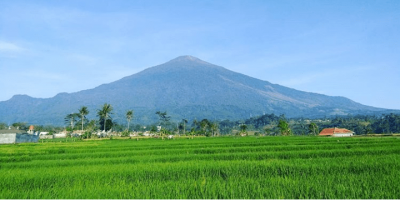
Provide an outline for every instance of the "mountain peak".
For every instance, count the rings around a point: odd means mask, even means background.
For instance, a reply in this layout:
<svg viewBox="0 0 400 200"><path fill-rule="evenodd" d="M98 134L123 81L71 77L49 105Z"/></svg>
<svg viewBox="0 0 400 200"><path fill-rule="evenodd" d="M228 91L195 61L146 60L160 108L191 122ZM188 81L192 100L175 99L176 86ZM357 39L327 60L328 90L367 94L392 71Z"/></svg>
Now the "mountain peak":
<svg viewBox="0 0 400 200"><path fill-rule="evenodd" d="M180 56L176 58L169 61L170 62L174 63L179 62L192 62L196 63L211 64L209 63L204 61L196 57L189 55L183 55L185 56Z"/></svg>
<svg viewBox="0 0 400 200"><path fill-rule="evenodd" d="M198 58L190 55L182 55L184 56L180 56L170 61L180 61L185 60L198 61L202 61Z"/></svg>
<svg viewBox="0 0 400 200"><path fill-rule="evenodd" d="M210 70L229 71L224 68L210 63L202 60L196 57L189 55L183 55L185 56L180 56L173 59L165 63L152 67L151 67L129 77L132 77L148 75L153 74L151 75L162 73L169 73L173 71L176 73L182 73L185 71L191 71L191 73L197 73L201 71L209 73ZM198 71L196 72L193 71Z"/></svg>

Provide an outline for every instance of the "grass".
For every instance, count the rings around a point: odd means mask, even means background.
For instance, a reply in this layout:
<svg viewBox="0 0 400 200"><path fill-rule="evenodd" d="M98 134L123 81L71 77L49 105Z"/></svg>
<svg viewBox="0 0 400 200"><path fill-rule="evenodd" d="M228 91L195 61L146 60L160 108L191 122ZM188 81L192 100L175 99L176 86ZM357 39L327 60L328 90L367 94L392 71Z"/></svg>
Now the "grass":
<svg viewBox="0 0 400 200"><path fill-rule="evenodd" d="M161 199L236 198L359 198L367 199L374 198L389 198L396 199L400 197L400 161L400 139L394 137L372 138L362 138L280 137L220 137L216 138L205 138L164 140L158 139L124 140L113 140L59 141L49 140L34 144L0 145L0 199L9 198L38 198L61 199L88 198L92 199L103 198L144 198Z"/></svg>

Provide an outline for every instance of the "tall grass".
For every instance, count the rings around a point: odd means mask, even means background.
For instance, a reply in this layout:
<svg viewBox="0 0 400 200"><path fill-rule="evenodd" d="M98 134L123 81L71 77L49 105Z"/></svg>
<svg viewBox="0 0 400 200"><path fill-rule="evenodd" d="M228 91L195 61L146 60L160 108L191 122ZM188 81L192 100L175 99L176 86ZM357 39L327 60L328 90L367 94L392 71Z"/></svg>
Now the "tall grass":
<svg viewBox="0 0 400 200"><path fill-rule="evenodd" d="M400 144L400 139L392 138L339 138L299 137L268 137L256 138L226 137L224 138L209 138L165 140L98 140L74 142L47 141L42 143L32 144L4 145L0 146L0 198L154 198L183 198L187 199L196 198L356 198L400 198L400 192Z"/></svg>

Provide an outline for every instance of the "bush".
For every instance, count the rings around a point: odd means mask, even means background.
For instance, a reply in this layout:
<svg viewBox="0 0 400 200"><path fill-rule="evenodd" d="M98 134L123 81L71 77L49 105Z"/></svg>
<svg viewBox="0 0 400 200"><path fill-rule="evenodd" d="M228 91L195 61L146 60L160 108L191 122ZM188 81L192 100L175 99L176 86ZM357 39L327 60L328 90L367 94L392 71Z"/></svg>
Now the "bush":
<svg viewBox="0 0 400 200"><path fill-rule="evenodd" d="M131 133L127 130L126 130L122 132L121 133L121 137L128 137L130 134Z"/></svg>
<svg viewBox="0 0 400 200"><path fill-rule="evenodd" d="M87 139L91 138L92 134L90 131L86 131L82 136L83 139Z"/></svg>

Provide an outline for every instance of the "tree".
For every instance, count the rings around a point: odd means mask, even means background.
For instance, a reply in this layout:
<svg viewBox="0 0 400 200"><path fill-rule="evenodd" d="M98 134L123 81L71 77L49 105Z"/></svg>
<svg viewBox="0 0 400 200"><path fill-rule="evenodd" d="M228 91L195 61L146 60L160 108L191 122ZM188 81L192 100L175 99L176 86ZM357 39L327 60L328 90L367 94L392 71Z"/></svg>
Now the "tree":
<svg viewBox="0 0 400 200"><path fill-rule="evenodd" d="M188 120L186 119L182 119L183 125L183 134L185 134L185 128L187 122L188 124Z"/></svg>
<svg viewBox="0 0 400 200"><path fill-rule="evenodd" d="M15 122L17 123L13 123L12 126L20 130L27 130L28 128L27 123L25 122Z"/></svg>
<svg viewBox="0 0 400 200"><path fill-rule="evenodd" d="M86 106L82 106L79 110L80 117L81 119L82 126L82 130L83 132L83 127L85 116L89 114L89 112Z"/></svg>
<svg viewBox="0 0 400 200"><path fill-rule="evenodd" d="M370 125L366 125L368 126L365 126L365 134L368 134L372 132L372 129Z"/></svg>
<svg viewBox="0 0 400 200"><path fill-rule="evenodd" d="M91 131L95 131L97 129L96 124L96 120L90 120L86 128L90 130Z"/></svg>
<svg viewBox="0 0 400 200"><path fill-rule="evenodd" d="M8 127L7 124L4 123L0 123L0 130L6 129Z"/></svg>
<svg viewBox="0 0 400 200"><path fill-rule="evenodd" d="M103 130L106 131L106 126L107 120L110 116L111 113L112 115L112 110L113 110L112 106L109 104L105 103L102 108L98 110L97 115L99 118L100 116L100 123L103 122L104 128Z"/></svg>
<svg viewBox="0 0 400 200"><path fill-rule="evenodd" d="M150 133L154 134L158 131L157 130L156 126L152 125L154 126L151 126L150 131Z"/></svg>
<svg viewBox="0 0 400 200"><path fill-rule="evenodd" d="M192 129L193 127L195 131L196 130L198 126L199 122L198 123L197 119L194 119L192 123Z"/></svg>
<svg viewBox="0 0 400 200"><path fill-rule="evenodd" d="M134 114L133 110L128 110L126 114L126 118L128 123L128 132L129 130L130 121L131 121L133 117L133 112Z"/></svg>
<svg viewBox="0 0 400 200"><path fill-rule="evenodd" d="M170 117L171 116L167 116L167 112L166 111L164 112L158 111L155 113L159 116L160 124L161 125L167 125L169 123Z"/></svg>
<svg viewBox="0 0 400 200"><path fill-rule="evenodd" d="M212 136L216 136L214 135L218 132L219 126L220 125L216 122L214 122L213 124L212 122L210 129L211 127L212 135Z"/></svg>
<svg viewBox="0 0 400 200"><path fill-rule="evenodd" d="M72 114L68 114L65 118L65 123L71 126L71 132L74 129L75 123L77 120L78 117L79 119L79 114L77 113L70 113Z"/></svg>
<svg viewBox="0 0 400 200"><path fill-rule="evenodd" d="M183 122L181 123L179 123L178 126L178 132L179 136L181 134L183 134L184 126Z"/></svg>
<svg viewBox="0 0 400 200"><path fill-rule="evenodd" d="M292 133L292 132L289 126L288 122L284 121L286 120L281 119L279 122L278 126L280 130L281 134L281 135L285 136L293 134Z"/></svg>
<svg viewBox="0 0 400 200"><path fill-rule="evenodd" d="M112 129L116 127L114 126L118 126L118 124L117 124L109 118L110 119L104 120L99 121L100 129L100 130L104 130L107 131ZM105 126L105 130L104 128Z"/></svg>
<svg viewBox="0 0 400 200"><path fill-rule="evenodd" d="M240 128L240 134L246 134L247 135L246 129L247 131L247 125L245 124L243 124L239 126Z"/></svg>
<svg viewBox="0 0 400 200"><path fill-rule="evenodd" d="M203 119L200 123L200 126L202 130L204 135L207 135L207 128L210 127L210 124L208 120L207 119Z"/></svg>
<svg viewBox="0 0 400 200"><path fill-rule="evenodd" d="M190 136L191 134L192 138L193 140L195 133L196 135L195 129L196 128L191 128L191 130L189 134Z"/></svg>
<svg viewBox="0 0 400 200"><path fill-rule="evenodd" d="M319 133L319 129L317 125L315 123L311 123L309 126L309 130L311 134L316 135Z"/></svg>
<svg viewBox="0 0 400 200"><path fill-rule="evenodd" d="M164 128L163 127L160 131L160 135L162 138L163 141L165 139L163 137L165 136L163 135L167 135L171 134L170 131Z"/></svg>
<svg viewBox="0 0 400 200"><path fill-rule="evenodd" d="M263 130L266 135L269 135L271 131L271 128L267 127L266 126Z"/></svg>
<svg viewBox="0 0 400 200"><path fill-rule="evenodd" d="M90 133L94 131L97 129L96 124L96 120L90 120L86 127L86 133L85 133L87 137L87 138L91 138L92 134Z"/></svg>
<svg viewBox="0 0 400 200"><path fill-rule="evenodd" d="M167 111L164 112L158 111L156 113L158 116L160 121L159 124L160 128L162 126L160 125L165 126L169 125L169 121L171 118L171 117L167 115Z"/></svg>

